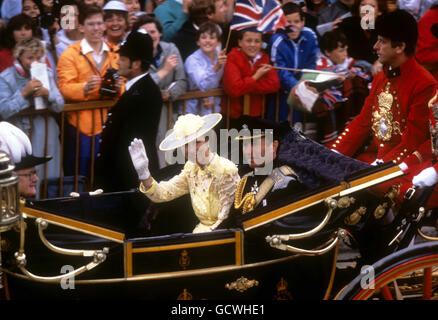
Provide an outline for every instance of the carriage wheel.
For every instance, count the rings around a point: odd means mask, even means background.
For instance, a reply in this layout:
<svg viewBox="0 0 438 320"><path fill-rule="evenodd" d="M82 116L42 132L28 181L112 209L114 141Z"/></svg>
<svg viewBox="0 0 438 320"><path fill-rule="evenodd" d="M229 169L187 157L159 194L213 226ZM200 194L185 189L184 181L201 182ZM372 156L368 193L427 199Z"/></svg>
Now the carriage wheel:
<svg viewBox="0 0 438 320"><path fill-rule="evenodd" d="M371 266L362 268L363 273L359 275L336 296L336 300L366 300L370 299L379 300L438 300L438 241L423 243L394 253L380 260Z"/></svg>

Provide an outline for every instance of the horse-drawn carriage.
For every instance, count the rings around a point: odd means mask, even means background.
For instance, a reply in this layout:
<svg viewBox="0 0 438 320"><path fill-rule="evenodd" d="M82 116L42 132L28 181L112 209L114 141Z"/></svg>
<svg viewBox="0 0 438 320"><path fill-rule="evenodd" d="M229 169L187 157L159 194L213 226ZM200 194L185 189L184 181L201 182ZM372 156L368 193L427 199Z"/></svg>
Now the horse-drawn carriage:
<svg viewBox="0 0 438 320"><path fill-rule="evenodd" d="M57 299L129 298L157 300L166 299L228 299L232 300L263 299L302 299L437 298L438 239L426 235L420 230L423 225L433 226L437 219L437 211L423 209L426 197L419 192L406 202L392 222L386 219L396 192L396 187L383 198L375 197L369 190L373 187L403 175L398 166L390 163L364 169L347 176L343 180L290 196L273 204L236 217L232 226L205 233L193 234L194 218L188 197L183 197L162 207L151 206L146 197L137 190L121 192L20 202L17 192L17 178L7 156L3 154L0 162L1 168L0 192L2 204L0 224L3 291L9 299L51 298ZM339 247L342 242L344 247L355 249L360 255L340 261ZM427 241L421 244L410 245L417 233ZM344 269L340 268L340 262L347 262L350 266Z"/></svg>

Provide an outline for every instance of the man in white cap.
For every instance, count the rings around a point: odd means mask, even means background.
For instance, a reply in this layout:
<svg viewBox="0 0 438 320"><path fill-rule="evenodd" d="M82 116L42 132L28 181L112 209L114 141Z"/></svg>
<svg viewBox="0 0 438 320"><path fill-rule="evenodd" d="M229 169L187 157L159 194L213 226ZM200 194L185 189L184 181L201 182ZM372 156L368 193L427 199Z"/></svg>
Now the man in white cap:
<svg viewBox="0 0 438 320"><path fill-rule="evenodd" d="M160 150L167 151L185 146L185 155L188 160L180 174L167 181L156 182L149 172L149 161L142 140L134 139L129 148L130 155L140 181L140 190L154 202L167 202L189 193L191 197L192 207L200 222L194 229L192 233L207 232L216 229L218 225L228 217L229 211L233 203L235 190L240 179L236 165L230 161L210 151L209 142L206 136L212 128L216 126L222 118L221 114L215 113L201 117L191 114L180 116L176 122L173 130L160 144Z"/></svg>

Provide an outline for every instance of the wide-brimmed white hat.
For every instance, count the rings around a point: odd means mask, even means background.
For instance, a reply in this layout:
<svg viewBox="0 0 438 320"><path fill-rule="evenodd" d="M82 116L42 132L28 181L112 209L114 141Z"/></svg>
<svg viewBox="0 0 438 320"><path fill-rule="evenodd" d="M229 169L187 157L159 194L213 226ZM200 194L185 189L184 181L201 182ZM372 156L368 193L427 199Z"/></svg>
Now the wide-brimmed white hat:
<svg viewBox="0 0 438 320"><path fill-rule="evenodd" d="M198 115L190 114L179 116L171 132L160 144L159 149L163 151L168 151L173 150L182 146L204 135L218 124L222 118L222 115L219 113L212 113L202 117Z"/></svg>

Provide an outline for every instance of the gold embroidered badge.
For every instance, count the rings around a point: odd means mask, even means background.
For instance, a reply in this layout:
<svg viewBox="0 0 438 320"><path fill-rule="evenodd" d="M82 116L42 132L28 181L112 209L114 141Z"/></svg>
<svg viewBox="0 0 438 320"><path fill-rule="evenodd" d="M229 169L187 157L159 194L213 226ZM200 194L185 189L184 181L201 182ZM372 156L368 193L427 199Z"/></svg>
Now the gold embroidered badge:
<svg viewBox="0 0 438 320"><path fill-rule="evenodd" d="M391 140L392 136L396 134L402 135L401 134L399 121L394 121L393 116L391 109L394 101L394 97L390 92L390 81L386 85L385 91L382 91L378 96L379 110L373 112L373 118L372 129L377 139L381 141L387 141Z"/></svg>

